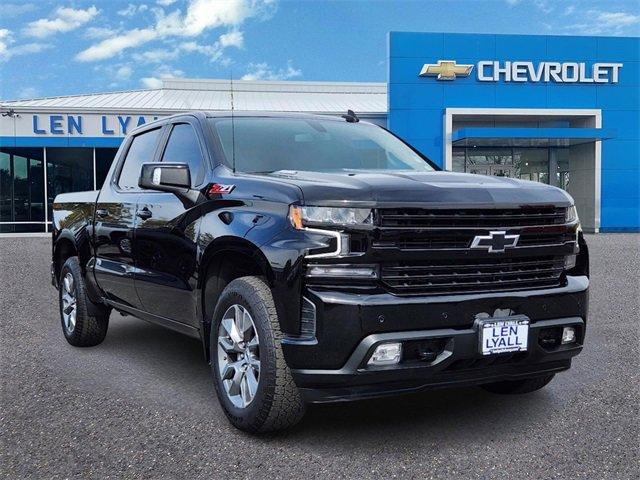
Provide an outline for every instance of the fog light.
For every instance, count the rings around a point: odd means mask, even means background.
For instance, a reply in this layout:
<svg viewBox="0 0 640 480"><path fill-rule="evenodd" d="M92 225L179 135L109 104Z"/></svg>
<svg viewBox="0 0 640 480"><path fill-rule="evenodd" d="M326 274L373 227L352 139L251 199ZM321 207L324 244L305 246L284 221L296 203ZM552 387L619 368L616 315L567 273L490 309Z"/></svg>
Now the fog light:
<svg viewBox="0 0 640 480"><path fill-rule="evenodd" d="M373 266L328 265L310 265L307 270L306 277L321 277L344 278L366 278L373 279L377 278L377 268Z"/></svg>
<svg viewBox="0 0 640 480"><path fill-rule="evenodd" d="M573 255L567 255L565 258L564 266L565 270L569 270L575 267L576 265L576 260L577 256L575 254Z"/></svg>
<svg viewBox="0 0 640 480"><path fill-rule="evenodd" d="M562 335L562 339L561 343L564 344L568 344L575 343L576 341L576 332L574 327L564 327L563 330Z"/></svg>
<svg viewBox="0 0 640 480"><path fill-rule="evenodd" d="M402 343L384 343L377 346L373 354L368 362L369 365L390 365L399 363L402 351Z"/></svg>

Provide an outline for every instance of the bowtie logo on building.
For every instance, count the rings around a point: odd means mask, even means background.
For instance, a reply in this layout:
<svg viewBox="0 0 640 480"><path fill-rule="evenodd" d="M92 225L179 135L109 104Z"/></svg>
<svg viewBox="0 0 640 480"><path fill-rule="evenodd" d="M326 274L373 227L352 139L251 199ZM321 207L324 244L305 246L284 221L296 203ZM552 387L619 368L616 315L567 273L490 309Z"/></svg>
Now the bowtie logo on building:
<svg viewBox="0 0 640 480"><path fill-rule="evenodd" d="M449 81L454 80L459 76L464 77L469 76L473 69L473 65L457 65L455 60L440 60L435 64L424 64L418 76L437 76L437 80L444 80Z"/></svg>

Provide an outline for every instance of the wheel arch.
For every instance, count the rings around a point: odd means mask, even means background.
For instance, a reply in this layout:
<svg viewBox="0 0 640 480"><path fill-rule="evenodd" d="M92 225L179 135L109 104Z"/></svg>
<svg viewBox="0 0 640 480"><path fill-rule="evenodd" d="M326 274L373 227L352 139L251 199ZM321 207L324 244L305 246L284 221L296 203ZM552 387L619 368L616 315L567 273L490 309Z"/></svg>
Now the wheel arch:
<svg viewBox="0 0 640 480"><path fill-rule="evenodd" d="M201 324L201 334L205 355L209 361L209 335L211 320L219 296L228 283L243 276L258 276L263 277L268 285L272 287L274 280L274 273L267 259L259 247L248 240L241 238L228 236L224 236L216 239L208 245L202 254L198 271L198 292L199 296L198 307Z"/></svg>
<svg viewBox="0 0 640 480"><path fill-rule="evenodd" d="M54 280L58 287L61 269L67 259L73 256L77 256L80 258L80 251L77 245L75 236L70 231L62 231L58 236L55 242L53 250L53 258ZM83 274L85 273L82 259L80 259L81 268L83 268Z"/></svg>

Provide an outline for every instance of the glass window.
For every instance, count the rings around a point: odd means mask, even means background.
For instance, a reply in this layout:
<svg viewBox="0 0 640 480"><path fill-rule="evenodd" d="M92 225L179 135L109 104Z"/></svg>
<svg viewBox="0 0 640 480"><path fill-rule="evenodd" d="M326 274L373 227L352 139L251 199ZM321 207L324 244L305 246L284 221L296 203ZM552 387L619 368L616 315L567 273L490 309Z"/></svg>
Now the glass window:
<svg viewBox="0 0 640 480"><path fill-rule="evenodd" d="M0 222L44 222L43 148L12 148L8 147L0 149ZM21 228L5 227L3 231L30 231ZM37 231L43 231L43 227L37 227Z"/></svg>
<svg viewBox="0 0 640 480"><path fill-rule="evenodd" d="M453 149L453 155L452 170L455 172L465 172L465 148L455 147Z"/></svg>
<svg viewBox="0 0 640 480"><path fill-rule="evenodd" d="M127 190L137 190L142 163L154 162L154 155L161 131L161 127L135 136L129 148L119 177L118 184L120 188Z"/></svg>
<svg viewBox="0 0 640 480"><path fill-rule="evenodd" d="M482 148L467 148L467 163L473 165L509 165L513 163L512 148L492 148L488 149Z"/></svg>
<svg viewBox="0 0 640 480"><path fill-rule="evenodd" d="M45 223L43 222L41 223L20 223L0 224L0 233L38 233L45 232Z"/></svg>
<svg viewBox="0 0 640 480"><path fill-rule="evenodd" d="M196 133L191 125L186 123L176 124L173 128L163 155L162 161L167 162L187 163L190 170L192 185L197 185L202 182L204 169L202 155Z"/></svg>
<svg viewBox="0 0 640 480"><path fill-rule="evenodd" d="M396 137L379 127L361 122L351 123L327 119L248 117L235 118L234 123L228 118L211 118L215 130L221 141L226 164L230 166L235 161L236 170L244 172L269 172L281 170L300 170L324 172L352 170L434 171L433 166Z"/></svg>
<svg viewBox="0 0 640 480"><path fill-rule="evenodd" d="M536 181L549 184L549 153L547 148L516 148L513 153L514 161L519 169L519 178L526 180Z"/></svg>
<svg viewBox="0 0 640 480"><path fill-rule="evenodd" d="M30 207L30 221L45 221L44 200L44 192L43 157L37 158L30 157L29 160L29 185Z"/></svg>
<svg viewBox="0 0 640 480"><path fill-rule="evenodd" d="M93 172L93 148L47 148L47 191L49 208L48 212L50 221L52 218L52 209L51 207L56 195L63 193L92 190L94 189Z"/></svg>
<svg viewBox="0 0 640 480"><path fill-rule="evenodd" d="M117 148L95 148L96 162L96 188L100 189L104 183L112 163L118 150Z"/></svg>
<svg viewBox="0 0 640 480"><path fill-rule="evenodd" d="M13 209L12 205L13 191L12 187L13 183L11 168L11 157L9 153L0 150L0 222L9 222L13 220Z"/></svg>
<svg viewBox="0 0 640 480"><path fill-rule="evenodd" d="M569 188L570 174L569 148L555 148L553 151L556 161L556 169L555 178L551 177L551 182L555 181L554 185L566 190ZM553 165L552 161L549 165Z"/></svg>
<svg viewBox="0 0 640 480"><path fill-rule="evenodd" d="M29 221L29 192L28 169L28 158L17 155L13 155L13 182L14 204L14 221Z"/></svg>

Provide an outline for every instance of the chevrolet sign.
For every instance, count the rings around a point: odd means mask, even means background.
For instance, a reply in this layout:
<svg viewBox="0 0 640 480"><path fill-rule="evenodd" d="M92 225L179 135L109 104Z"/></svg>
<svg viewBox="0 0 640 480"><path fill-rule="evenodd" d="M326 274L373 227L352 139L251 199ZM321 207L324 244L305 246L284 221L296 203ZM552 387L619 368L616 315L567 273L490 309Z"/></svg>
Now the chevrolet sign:
<svg viewBox="0 0 640 480"><path fill-rule="evenodd" d="M513 82L550 83L618 83L620 70L624 63L595 63L589 66L584 62L542 62L536 63L529 61L510 61L482 60L477 63L477 80L484 82ZM455 60L440 60L435 64L424 64L418 76L437 76L437 80L453 80L460 76L469 76L474 65L457 65Z"/></svg>

